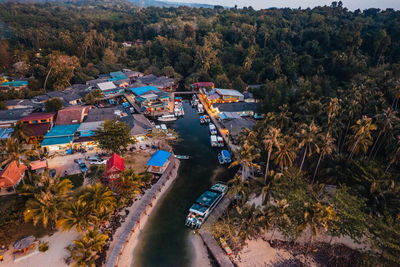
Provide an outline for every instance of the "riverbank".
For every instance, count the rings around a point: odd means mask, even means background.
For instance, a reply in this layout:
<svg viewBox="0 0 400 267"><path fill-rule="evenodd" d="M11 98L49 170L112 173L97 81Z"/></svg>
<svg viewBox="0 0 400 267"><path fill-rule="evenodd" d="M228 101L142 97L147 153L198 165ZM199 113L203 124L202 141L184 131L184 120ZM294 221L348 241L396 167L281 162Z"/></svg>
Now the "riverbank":
<svg viewBox="0 0 400 267"><path fill-rule="evenodd" d="M126 223L121 227L114 237L115 240L110 248L110 253L108 254L106 266L114 267L115 266L131 266L133 262L133 252L138 242L138 237L141 231L145 226L148 218L154 208L176 178L180 164L179 160L174 159L170 164L171 164L166 171L152 188L146 191L145 194L130 207L130 216L126 219Z"/></svg>

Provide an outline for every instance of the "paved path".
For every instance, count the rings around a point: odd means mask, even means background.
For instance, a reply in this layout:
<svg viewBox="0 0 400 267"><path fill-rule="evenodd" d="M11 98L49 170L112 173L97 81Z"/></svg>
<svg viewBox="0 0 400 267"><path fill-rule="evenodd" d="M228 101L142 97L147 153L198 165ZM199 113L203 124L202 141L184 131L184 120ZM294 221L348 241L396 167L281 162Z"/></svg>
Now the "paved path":
<svg viewBox="0 0 400 267"><path fill-rule="evenodd" d="M132 205L130 212L125 222L118 230L119 230L114 236L113 242L110 248L111 252L108 253L106 264L107 267L112 267L117 266L120 255L125 245L128 241L130 236L135 230L141 219L146 213L148 209L152 204L155 199L165 184L168 179L170 178L170 174L175 166L177 160L174 159L168 167L164 174L160 178L148 191L144 194L136 205Z"/></svg>

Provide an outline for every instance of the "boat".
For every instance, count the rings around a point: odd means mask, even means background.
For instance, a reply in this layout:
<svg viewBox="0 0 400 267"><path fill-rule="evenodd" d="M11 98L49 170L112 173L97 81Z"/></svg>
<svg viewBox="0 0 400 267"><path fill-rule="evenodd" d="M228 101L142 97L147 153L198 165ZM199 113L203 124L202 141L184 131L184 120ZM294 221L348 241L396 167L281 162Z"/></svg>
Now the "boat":
<svg viewBox="0 0 400 267"><path fill-rule="evenodd" d="M201 124L205 123L205 121L204 116L200 116L200 122Z"/></svg>
<svg viewBox="0 0 400 267"><path fill-rule="evenodd" d="M186 155L175 155L174 154L175 158L179 159L186 160L190 159L190 156Z"/></svg>
<svg viewBox="0 0 400 267"><path fill-rule="evenodd" d="M218 135L217 140L218 147L223 147L224 145L224 141L222 137L220 135L219 137Z"/></svg>
<svg viewBox="0 0 400 267"><path fill-rule="evenodd" d="M215 125L212 123L210 123L209 126L209 128L211 135L216 135L217 133L217 131Z"/></svg>
<svg viewBox="0 0 400 267"><path fill-rule="evenodd" d="M204 113L204 109L203 105L199 103L197 106L198 113L200 114Z"/></svg>
<svg viewBox="0 0 400 267"><path fill-rule="evenodd" d="M196 100L197 98L196 94L193 94L192 97L193 100Z"/></svg>
<svg viewBox="0 0 400 267"><path fill-rule="evenodd" d="M210 117L207 115L202 116L204 117L204 121L205 123L209 123L210 121Z"/></svg>
<svg viewBox="0 0 400 267"><path fill-rule="evenodd" d="M210 141L211 147L217 147L218 145L217 136L215 135L211 135L210 137Z"/></svg>
<svg viewBox="0 0 400 267"><path fill-rule="evenodd" d="M230 154L228 150L222 150L218 155L218 160L221 165L223 164L227 164L231 163L231 158Z"/></svg>
<svg viewBox="0 0 400 267"><path fill-rule="evenodd" d="M228 187L224 182L219 182L214 184L211 188L202 194L190 208L188 216L187 216L185 225L193 229L199 229L206 220L211 213L219 203L224 197L228 191Z"/></svg>
<svg viewBox="0 0 400 267"><path fill-rule="evenodd" d="M158 118L158 121L168 122L170 121L174 121L178 119L172 114L165 114Z"/></svg>

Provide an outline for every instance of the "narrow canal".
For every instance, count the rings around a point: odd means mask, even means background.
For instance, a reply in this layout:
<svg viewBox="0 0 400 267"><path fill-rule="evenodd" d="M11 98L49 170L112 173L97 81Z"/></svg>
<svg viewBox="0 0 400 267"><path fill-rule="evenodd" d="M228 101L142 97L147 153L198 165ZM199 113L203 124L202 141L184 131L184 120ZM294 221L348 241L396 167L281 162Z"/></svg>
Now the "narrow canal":
<svg viewBox="0 0 400 267"><path fill-rule="evenodd" d="M218 164L217 156L218 150L210 148L210 138L208 127L200 125L199 116L194 108L193 110L186 99L184 103L185 117L167 126L174 129L179 133L180 139L173 145L175 154L190 155L190 160L182 161L177 179L166 194L153 211L146 226L143 230L139 237L139 241L134 253L134 261L133 266L137 267L170 266L192 266L193 250L189 237L190 231L185 225L185 220L188 210L195 200L216 181L226 181L232 177L232 170L227 170L227 167L223 167Z"/></svg>

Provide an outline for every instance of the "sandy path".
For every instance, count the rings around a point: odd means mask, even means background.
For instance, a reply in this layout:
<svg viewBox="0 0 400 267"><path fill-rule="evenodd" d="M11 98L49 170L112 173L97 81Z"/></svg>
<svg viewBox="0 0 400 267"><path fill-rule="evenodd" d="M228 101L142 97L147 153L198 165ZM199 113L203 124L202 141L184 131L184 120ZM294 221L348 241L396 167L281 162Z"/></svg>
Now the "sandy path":
<svg viewBox="0 0 400 267"><path fill-rule="evenodd" d="M207 249L203 241L199 235L193 232L191 232L188 237L189 241L189 243L192 247L193 252L193 258L192 267L212 267Z"/></svg>

